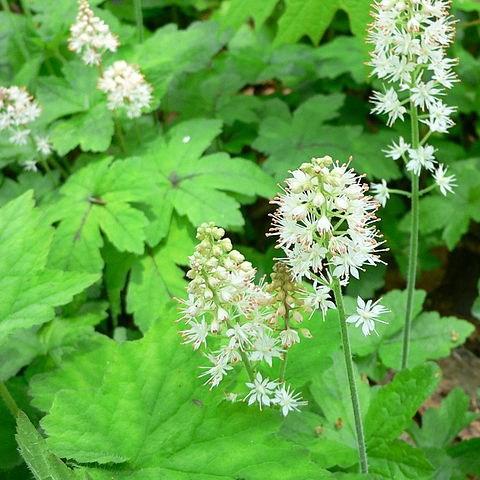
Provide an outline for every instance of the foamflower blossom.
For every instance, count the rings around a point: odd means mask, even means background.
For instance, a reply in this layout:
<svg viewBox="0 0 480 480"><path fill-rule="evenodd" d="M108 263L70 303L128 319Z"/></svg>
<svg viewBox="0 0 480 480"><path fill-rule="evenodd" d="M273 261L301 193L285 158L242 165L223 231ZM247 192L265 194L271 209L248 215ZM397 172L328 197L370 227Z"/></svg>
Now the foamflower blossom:
<svg viewBox="0 0 480 480"><path fill-rule="evenodd" d="M107 95L107 105L110 110L124 110L129 118L136 118L141 116L143 110L147 109L151 105L153 88L145 79L137 67L122 60L113 63L103 74L98 81L98 88Z"/></svg>
<svg viewBox="0 0 480 480"><path fill-rule="evenodd" d="M280 407L283 416L287 416L289 412L294 411L299 411L301 406L307 405L306 401L301 400L301 395L292 391L289 386L281 385L275 391L275 395L273 399L273 402Z"/></svg>
<svg viewBox="0 0 480 480"><path fill-rule="evenodd" d="M374 194L374 198L383 206L381 207L385 207L387 201L390 197L390 195L386 181L382 179L380 184L371 183L370 187L373 194Z"/></svg>
<svg viewBox="0 0 480 480"><path fill-rule="evenodd" d="M364 195L368 187L349 165L336 163L328 156L320 158L314 158L308 163L304 163L287 178L284 192L271 202L279 206L273 216L272 228L269 234L277 237L277 246L284 251L285 257L282 261L289 267L294 278L299 280L306 279L313 281L315 291L310 300L312 306L316 303L323 310L330 306L328 293L331 282L330 275L340 278L343 284L347 283L350 276L357 278L364 265L374 265L380 262L379 251L378 232L374 225L376 219L375 214L378 204L372 197ZM292 206L301 198L305 203L307 215L299 215Z"/></svg>
<svg viewBox="0 0 480 480"><path fill-rule="evenodd" d="M379 319L380 316L390 311L379 303L380 299L375 302L371 300L364 301L361 297L357 297L357 304L356 313L350 316L346 319L347 323L351 323L358 327L360 327L364 336L367 336L374 332L378 334L376 330L375 322L388 323Z"/></svg>
<svg viewBox="0 0 480 480"><path fill-rule="evenodd" d="M441 163L434 172L433 176L435 181L439 188L442 195L447 196L448 192L453 193L453 189L456 185L457 187L455 175L446 175L448 168L445 168Z"/></svg>
<svg viewBox="0 0 480 480"><path fill-rule="evenodd" d="M29 125L37 119L41 113L41 108L35 99L23 88L15 86L9 87L0 87L0 130L6 130L10 133L9 141L14 144L19 145L26 145L31 132Z"/></svg>
<svg viewBox="0 0 480 480"><path fill-rule="evenodd" d="M212 224L202 224L197 231L198 243L193 254L189 259L187 298L180 301L183 327L180 333L185 344L203 352L209 363L201 368L200 376L210 388L218 387L225 377L237 371L243 363L251 380L243 385L249 390L244 399L249 404L257 403L260 407L276 406L275 396L277 387L286 385L283 378L277 382L262 376L261 368L273 368L282 362L286 351L301 340L296 326L303 321L303 311L309 308L302 302L303 287L295 282L284 265L280 263L275 264L271 283L255 282L256 271L240 252L234 249L224 230ZM283 414L304 404L297 394L290 403L281 406ZM285 387L290 395L291 390ZM242 395L238 391L233 394Z"/></svg>
<svg viewBox="0 0 480 480"><path fill-rule="evenodd" d="M112 33L106 23L94 14L89 4L88 0L79 0L78 5L78 12L75 23L70 28L70 34L68 44L70 50L80 55L84 63L88 65L100 65L102 60L102 56L106 51L115 52L119 45L118 37Z"/></svg>
<svg viewBox="0 0 480 480"><path fill-rule="evenodd" d="M398 120L403 121L407 115L413 115L430 130L427 135L435 132L446 133L454 124L451 116L456 109L445 104L443 100L447 90L451 88L458 79L453 69L458 60L446 57L447 47L452 43L454 36L454 19L449 13L449 2L442 0L375 0L373 10L373 22L370 27L368 40L373 46L370 63L372 74L383 82L383 91L374 91L371 98L373 106L372 113L387 115L387 125L391 126ZM433 154L434 148L423 141L415 149L400 137L399 142L394 144L385 151L386 155L394 160L404 158L408 170L419 176L423 170L434 172L436 160Z"/></svg>
<svg viewBox="0 0 480 480"><path fill-rule="evenodd" d="M392 160L397 160L403 157L408 151L411 147L410 143L405 142L404 138L401 135L397 143L393 142L386 150L383 150L387 157L394 159Z"/></svg>
<svg viewBox="0 0 480 480"><path fill-rule="evenodd" d="M263 378L260 372L257 373L253 381L245 384L250 390L245 399L249 405L256 403L258 403L261 411L262 406L269 406L273 403L273 399L276 390L278 386L278 382L269 380L268 378Z"/></svg>

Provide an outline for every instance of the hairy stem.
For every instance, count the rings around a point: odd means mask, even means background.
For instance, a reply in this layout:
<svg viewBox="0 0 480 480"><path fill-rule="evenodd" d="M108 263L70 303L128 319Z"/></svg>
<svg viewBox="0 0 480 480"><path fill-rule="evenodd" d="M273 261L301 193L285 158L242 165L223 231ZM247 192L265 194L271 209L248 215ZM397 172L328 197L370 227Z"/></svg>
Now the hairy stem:
<svg viewBox="0 0 480 480"><path fill-rule="evenodd" d="M4 402L11 414L15 417L17 416L20 410L14 399L11 395L5 383L4 382L0 382L0 396Z"/></svg>
<svg viewBox="0 0 480 480"><path fill-rule="evenodd" d="M139 42L143 42L143 19L142 4L142 0L134 0L135 19L136 21L138 40Z"/></svg>
<svg viewBox="0 0 480 480"><path fill-rule="evenodd" d="M360 464L361 473L368 473L368 463L366 450L366 446L360 409L360 405L354 372L353 362L348 334L345 310L343 302L343 298L339 279L334 277L333 282L333 290L339 316L340 329L346 368L354 416L357 441L357 446Z"/></svg>
<svg viewBox="0 0 480 480"><path fill-rule="evenodd" d="M407 281L407 299L405 321L403 336L402 361L401 364L402 369L407 369L410 344L410 337L413 306L413 301L416 279L418 248L419 210L419 176L412 172L411 175L411 222L409 251ZM419 147L419 126L417 109L412 103L410 108L411 126L411 138L412 148L415 149Z"/></svg>

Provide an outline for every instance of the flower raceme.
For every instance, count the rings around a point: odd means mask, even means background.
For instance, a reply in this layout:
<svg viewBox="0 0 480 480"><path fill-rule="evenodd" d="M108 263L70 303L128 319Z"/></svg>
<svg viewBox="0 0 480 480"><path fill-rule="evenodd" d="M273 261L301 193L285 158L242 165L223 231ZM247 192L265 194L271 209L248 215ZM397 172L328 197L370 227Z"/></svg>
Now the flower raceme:
<svg viewBox="0 0 480 480"><path fill-rule="evenodd" d="M43 156L47 156L52 152L52 148L49 142L48 137L39 135L32 135L31 125L40 115L42 110L40 106L34 98L23 88L16 86L9 87L0 87L0 131L5 130L9 131L9 140L11 144L23 146L27 145L30 141L35 151ZM33 158L24 162L24 168L27 170L37 171L36 160Z"/></svg>
<svg viewBox="0 0 480 480"><path fill-rule="evenodd" d="M273 224L270 234L278 237L276 245L284 251L285 257L282 261L287 265L296 280L308 279L313 283L313 291L305 296L304 302L312 308L321 310L324 315L329 308L335 308L331 294L333 277L339 278L344 285L348 283L350 276L357 278L364 265L374 265L380 262L379 253L381 244L378 240L380 235L375 226L376 218L375 214L378 204L373 198L365 194L368 187L347 163L342 165L333 161L330 156L314 158L308 163L304 163L287 178L284 192L272 201L278 206L273 216Z"/></svg>
<svg viewBox="0 0 480 480"><path fill-rule="evenodd" d="M99 79L97 87L107 95L107 105L110 110L125 109L126 113L129 118L136 118L141 116L143 109L148 108L152 100L152 96L153 88L145 79L137 67L129 64L121 59L113 63L103 74Z"/></svg>
<svg viewBox="0 0 480 480"><path fill-rule="evenodd" d="M391 126L399 119L403 121L412 108L419 121L427 127L428 131L418 146L413 147L401 137L385 153L394 160L401 158L405 161L407 170L419 176L423 169L431 172L442 194L446 195L454 184L454 176L446 177L441 173L445 171L442 165L436 166L435 149L425 142L432 133L446 133L454 124L451 116L456 109L445 104L442 98L458 79L452 69L457 61L446 56L446 50L453 40L454 34L454 19L448 14L449 2L444 0L379 0L374 3L373 21L369 33L369 41L373 46L370 64L373 69L372 73L384 83L384 92L375 91L371 99L373 104L372 113L388 115L387 125ZM442 179L442 186L437 182L438 177Z"/></svg>
<svg viewBox="0 0 480 480"><path fill-rule="evenodd" d="M106 51L115 52L119 45L118 37L111 33L107 24L102 20L95 16L89 4L88 0L79 0L79 8L75 23L70 27L69 48L72 51L80 55L84 63L88 65L100 65L102 60L102 56Z"/></svg>
<svg viewBox="0 0 480 480"><path fill-rule="evenodd" d="M188 298L182 301L182 320L186 327L181 333L185 343L190 344L196 350L203 348L210 363L200 375L211 388L217 387L226 375L233 371L242 361L251 379L246 384L248 392L243 399L250 404L256 403L261 407L278 406L284 415L306 403L281 380L272 380L262 375L259 367L263 364L272 368L274 361L281 361L289 348L301 340L296 329L286 321L282 326L280 320L287 318L286 313L297 324L304 320L298 309L303 306L299 294L304 291L291 280L286 280L283 265L276 268L272 275L272 283L267 285L262 282L257 285L254 281L256 272L251 263L245 260L242 254L233 248L230 240L224 237L224 230L211 224L203 224L197 231L198 244L190 260ZM238 394L230 394L228 398L236 398Z"/></svg>

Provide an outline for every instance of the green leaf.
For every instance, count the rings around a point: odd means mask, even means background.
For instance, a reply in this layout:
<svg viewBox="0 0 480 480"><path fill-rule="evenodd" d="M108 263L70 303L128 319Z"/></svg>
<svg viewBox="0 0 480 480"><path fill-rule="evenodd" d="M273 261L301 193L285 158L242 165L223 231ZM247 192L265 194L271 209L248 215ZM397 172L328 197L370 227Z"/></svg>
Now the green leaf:
<svg viewBox="0 0 480 480"><path fill-rule="evenodd" d="M118 250L140 254L144 252L145 231L148 221L141 211L133 207L130 203L145 201L145 197L150 190L150 181L143 173L138 160L134 159L112 162L112 158L105 158L83 168L70 177L60 189L62 196L58 202L53 203L49 206L48 213L52 221L61 221L55 233L53 246L49 261L49 265L68 270L98 272L103 267L103 261L100 255L100 249L103 244L101 230Z"/></svg>
<svg viewBox="0 0 480 480"><path fill-rule="evenodd" d="M470 399L460 388L454 388L442 402L440 408L430 408L423 413L422 420L422 427L420 428L416 423L412 423L410 433L418 446L422 448L436 448L440 449L448 446L454 440L458 433L469 425L474 420L479 417L479 415L468 411L469 407Z"/></svg>
<svg viewBox="0 0 480 480"><path fill-rule="evenodd" d="M320 40L336 13L339 9L344 10L349 16L351 31L362 40L366 33L367 24L371 21L370 16L370 0L365 0L286 0L286 7L285 12L279 20L278 31L275 41L277 44L284 43L294 43L305 35L309 37L314 44L318 44Z"/></svg>
<svg viewBox="0 0 480 480"><path fill-rule="evenodd" d="M64 362L61 371L34 379L31 386L34 397L43 396L42 405L51 404L51 410L41 423L48 436L47 443L54 453L79 463L96 462L102 464L102 468L84 465L81 469L88 472L93 479L126 478L185 480L218 478L231 479L244 477L253 480L267 477L287 479L329 478L329 474L313 462L305 449L283 439L277 433L282 421L278 412L268 411L260 412L243 405L231 405L220 401L221 395L207 390L197 378L200 355L181 345L173 322L177 315L174 311L150 329L142 340L120 343L110 341L103 347L70 362ZM56 388L58 375L61 379L62 389Z"/></svg>
<svg viewBox="0 0 480 480"><path fill-rule="evenodd" d="M114 123L112 118L112 114L107 108L105 104L98 104L85 113L76 115L69 119L58 121L52 128L50 136L53 146L59 155L64 155L78 146L84 151L101 152L105 151L109 147L114 131Z"/></svg>
<svg viewBox="0 0 480 480"><path fill-rule="evenodd" d="M186 282L184 278L184 271L178 266L184 266L188 264L188 257L192 254L195 245L193 233L187 222L174 219L167 239L154 249L147 249L147 253L142 257L135 260L132 264L127 296L127 310L134 315L135 323L144 331L151 327L163 314L166 306L174 297L179 298L184 297L186 292Z"/></svg>
<svg viewBox="0 0 480 480"><path fill-rule="evenodd" d="M226 192L236 193L251 196L260 195L268 198L276 192L273 180L251 161L239 158L230 158L226 153L216 153L204 156L201 155L220 132L221 122L217 120L196 119L178 124L167 133L166 139L162 138L149 145L149 152L141 156L141 167L145 174L155 182L155 187L152 191L152 211L162 225L166 222L161 212L169 202L180 215L185 215L196 226L204 222L212 221L221 226L241 226L244 222L239 209L241 204ZM165 203L153 202L159 198L163 199ZM158 237L153 239L158 241Z"/></svg>
<svg viewBox="0 0 480 480"><path fill-rule="evenodd" d="M350 73L353 79L360 84L366 81L367 75L367 69L364 64L365 52L358 40L353 37L339 36L332 40L318 47L315 52L316 57L322 61L318 67L318 73L320 77L333 79L344 73Z"/></svg>
<svg viewBox="0 0 480 480"><path fill-rule="evenodd" d="M42 108L42 114L41 118L42 122L49 123L59 118L69 115L81 112L86 112L100 101L103 97L97 88L98 70L88 67L79 61L73 61L65 64L62 70L65 78L56 77L52 76L39 78L36 93L36 97Z"/></svg>
<svg viewBox="0 0 480 480"><path fill-rule="evenodd" d="M53 230L45 221L34 207L31 191L6 204L0 211L0 288L2 292L2 298L0 302L0 352L4 355L5 349L11 350L9 343L9 336L49 321L54 317L54 307L66 304L72 300L73 296L82 291L98 279L98 275L84 274L46 269L47 256L51 246ZM25 363L19 357L20 367ZM9 367L9 374L13 373Z"/></svg>
<svg viewBox="0 0 480 480"><path fill-rule="evenodd" d="M411 419L421 405L437 386L440 374L438 367L431 364L426 364L407 370L403 370L397 374L391 383L379 389L370 401L370 405L365 420L365 427L367 442L370 448L397 439L400 435L409 425Z"/></svg>
<svg viewBox="0 0 480 480"><path fill-rule="evenodd" d="M368 450L369 466L369 473L381 475L381 478L388 478L398 480L414 480L421 479L428 480L432 479L433 467L426 457L422 450L414 448L408 444L400 440L396 440L387 444L379 444Z"/></svg>
<svg viewBox="0 0 480 480"><path fill-rule="evenodd" d="M439 195L428 196L420 200L420 232L426 234L438 230L442 230L442 237L446 243L447 247L451 250L457 245L461 238L468 230L471 220L480 221L480 159L471 159L456 162L449 168L456 176L458 186L454 189L454 194L450 194L446 197ZM409 214L402 220L401 229L408 230Z"/></svg>
<svg viewBox="0 0 480 480"><path fill-rule="evenodd" d="M155 97L159 99L163 97L173 79L178 75L185 72L194 72L207 65L210 60L222 47L226 37L220 30L217 23L204 21L191 24L187 30L178 30L176 25L171 24L159 29L155 33L142 43L136 45L134 49L126 59L139 65L148 80L154 87Z"/></svg>
<svg viewBox="0 0 480 480"><path fill-rule="evenodd" d="M410 345L409 364L413 366L422 364L427 360L437 359L447 357L452 349L464 343L466 339L474 330L474 326L469 322L452 317L442 317L436 312L424 312L413 320L410 339ZM401 357L403 338L403 332L398 332L396 335L384 340L379 350L380 356L384 364L389 367L399 369L401 365Z"/></svg>
<svg viewBox="0 0 480 480"><path fill-rule="evenodd" d="M22 456L36 480L72 480L76 478L74 474L60 459L50 452L43 437L37 431L24 412L20 411L17 417L17 434L15 436L19 446L19 450Z"/></svg>
<svg viewBox="0 0 480 480"><path fill-rule="evenodd" d="M272 13L278 1L279 0L265 0L259 3L255 0L231 0L222 3L221 7L216 13L213 18L217 20L223 26L236 29L249 18L253 19L257 28L261 26Z"/></svg>

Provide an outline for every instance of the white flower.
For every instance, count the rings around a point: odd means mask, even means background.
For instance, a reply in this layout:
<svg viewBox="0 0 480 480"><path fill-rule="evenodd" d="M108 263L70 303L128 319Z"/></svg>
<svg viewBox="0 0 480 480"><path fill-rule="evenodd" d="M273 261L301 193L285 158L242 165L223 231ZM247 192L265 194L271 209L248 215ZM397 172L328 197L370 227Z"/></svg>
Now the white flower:
<svg viewBox="0 0 480 480"><path fill-rule="evenodd" d="M403 156L411 147L410 143L405 142L404 137L400 136L397 144L394 142L392 142L392 145L388 147L389 148L383 151L386 153L386 156L392 158L393 160L397 160Z"/></svg>
<svg viewBox="0 0 480 480"><path fill-rule="evenodd" d="M188 324L189 328L181 332L181 333L185 340L185 344L192 343L195 351L202 345L206 346L206 341L208 334L209 329L204 319L202 319L201 322L191 321Z"/></svg>
<svg viewBox="0 0 480 480"><path fill-rule="evenodd" d="M230 345L233 346L238 347L243 350L248 346L251 345L251 341L249 337L251 330L250 324L247 323L243 325L235 324L230 328L226 332L226 336L230 338Z"/></svg>
<svg viewBox="0 0 480 480"><path fill-rule="evenodd" d="M294 411L299 411L301 406L305 406L309 402L301 400L301 395L291 390L290 386L286 387L283 383L275 390L275 394L273 402L280 407L282 412L283 416L287 416L289 412Z"/></svg>
<svg viewBox="0 0 480 480"><path fill-rule="evenodd" d="M119 46L118 38L110 32L108 25L102 20L94 15L90 7L88 0L79 0L79 8L75 23L70 28L70 34L68 44L70 50L80 55L83 61L88 65L100 65L102 56L106 51L115 52Z"/></svg>
<svg viewBox="0 0 480 480"><path fill-rule="evenodd" d="M448 168L444 168L444 167L441 163L434 172L433 176L436 183L439 187L442 194L446 196L448 192L453 193L453 187L457 186L456 183L456 179L455 175L446 175Z"/></svg>
<svg viewBox="0 0 480 480"><path fill-rule="evenodd" d="M372 300L364 301L361 297L357 297L357 304L356 313L348 317L346 322L355 324L355 327L361 327L362 333L366 336L370 335L373 332L377 333L375 327L375 322L388 323L378 319L379 316L389 312L389 310L383 306L379 304L380 299L373 303Z"/></svg>
<svg viewBox="0 0 480 480"><path fill-rule="evenodd" d="M297 331L293 329L289 328L286 329L281 331L280 334L280 339L281 343L284 348L290 348L293 344L301 342Z"/></svg>
<svg viewBox="0 0 480 480"><path fill-rule="evenodd" d="M38 171L37 162L34 160L27 160L22 163L22 165L25 171L36 172Z"/></svg>
<svg viewBox="0 0 480 480"><path fill-rule="evenodd" d="M191 138L189 135L187 135L182 138L182 143L186 144L190 142Z"/></svg>
<svg viewBox="0 0 480 480"><path fill-rule="evenodd" d="M31 132L29 129L20 129L16 130L13 130L9 138L9 140L12 144L22 146L20 145L25 145L28 143L28 139Z"/></svg>
<svg viewBox="0 0 480 480"><path fill-rule="evenodd" d="M372 183L370 186L371 190L374 195L374 198L383 206L381 207L385 207L387 201L390 197L387 184L385 180L383 179L382 179L380 184L376 184Z"/></svg>
<svg viewBox="0 0 480 480"><path fill-rule="evenodd" d="M410 159L406 166L407 170L413 172L417 175L420 175L421 169L424 168L429 171L431 171L434 169L435 159L434 155L435 151L434 147L430 145L426 145L424 146L420 146L416 149L409 149L409 157Z"/></svg>
<svg viewBox="0 0 480 480"><path fill-rule="evenodd" d="M322 312L322 316L324 317L329 309L335 309L336 307L330 297L331 289L326 286L314 284L312 292L308 292L303 299L304 303L314 311L319 310Z"/></svg>
<svg viewBox="0 0 480 480"><path fill-rule="evenodd" d="M152 86L148 83L140 72L137 67L133 66L122 60L113 63L104 73L100 78L98 82L98 88L106 94L108 102L107 105L110 110L125 109L128 117L133 118L141 116L143 110L149 107L152 100Z"/></svg>
<svg viewBox="0 0 480 480"><path fill-rule="evenodd" d="M388 118L387 125L390 126L399 118L403 120L404 119L404 115L407 111L405 107L401 103L396 92L392 87L384 93L378 92L374 92L371 98L371 100L374 106L371 111L372 113L387 114Z"/></svg>
<svg viewBox="0 0 480 480"><path fill-rule="evenodd" d="M46 136L37 136L39 135L35 136L35 141L37 152L41 153L42 155L47 156L51 154L52 152L52 145L51 145L48 137Z"/></svg>
<svg viewBox="0 0 480 480"><path fill-rule="evenodd" d="M414 105L421 107L422 109L429 108L439 100L435 96L442 94L442 90L435 85L437 84L433 81L426 82L418 81L411 89L411 94L410 98Z"/></svg>
<svg viewBox="0 0 480 480"><path fill-rule="evenodd" d="M233 368L228 362L228 357L220 355L218 356L208 355L209 360L212 362L213 366L209 367L200 367L206 370L199 376L202 377L207 376L208 378L204 385L210 384L211 388L218 386L218 385L229 370L232 370Z"/></svg>
<svg viewBox="0 0 480 480"><path fill-rule="evenodd" d="M23 145L27 144L31 131L27 126L38 118L41 112L41 108L38 104L25 89L15 86L9 87L0 87L0 130L8 130L10 134L9 139L10 142L17 145Z"/></svg>
<svg viewBox="0 0 480 480"><path fill-rule="evenodd" d="M264 333L258 337L255 341L253 346L253 350L250 354L250 361L265 361L271 368L273 358L281 358L281 354L282 350L278 347L276 339Z"/></svg>
<svg viewBox="0 0 480 480"><path fill-rule="evenodd" d="M243 400L248 401L248 405L251 405L255 403L258 403L261 411L262 406L269 406L273 403L272 398L278 385L278 383L267 378L263 378L259 371L257 373L253 382L254 383L246 383L246 386L251 390Z"/></svg>
<svg viewBox="0 0 480 480"><path fill-rule="evenodd" d="M454 121L450 117L456 110L456 108L448 106L439 100L437 100L430 105L429 114L428 119L421 119L420 121L428 126L432 132L447 133L448 129L454 125Z"/></svg>
<svg viewBox="0 0 480 480"><path fill-rule="evenodd" d="M374 199L364 194L367 188L362 182L362 178L346 165L335 164L331 158L327 156L322 158L313 158L310 163L303 163L298 170L291 172L292 177L286 180L287 187L284 192L271 202L279 205L273 217L273 223L270 234L278 236L277 246L284 250L286 257L283 261L288 265L295 280L305 278L326 284L325 278L329 265L333 267L333 274L347 281L350 274L357 277L363 264L374 264L380 262L376 250L379 244L376 239L379 235L373 224L375 219L374 212L379 206ZM304 218L293 216L290 207L293 203L292 196L297 199L298 195L319 201L308 201L308 215ZM316 303L324 314L329 307L328 293L320 290L306 302ZM302 192L293 191L291 185L297 190Z"/></svg>

